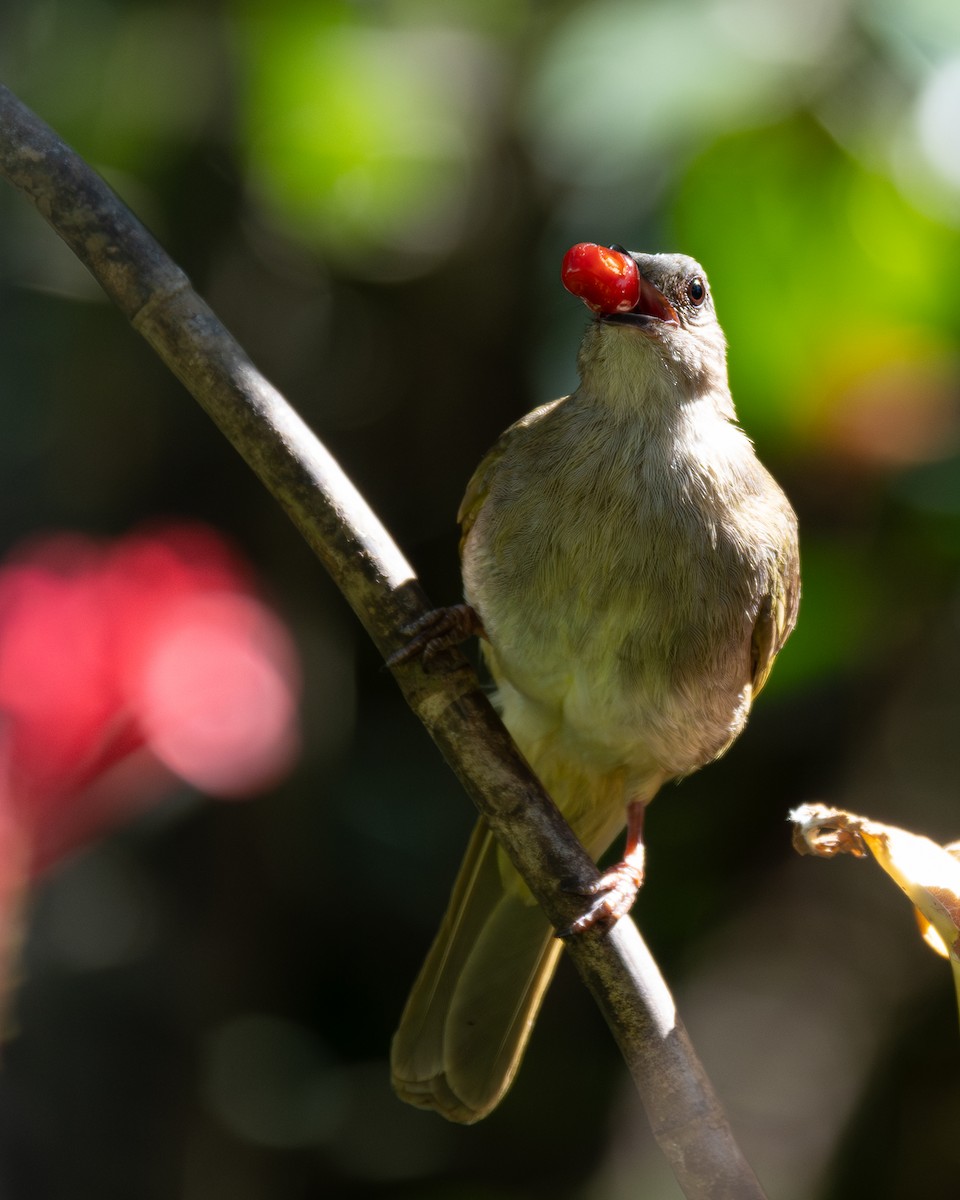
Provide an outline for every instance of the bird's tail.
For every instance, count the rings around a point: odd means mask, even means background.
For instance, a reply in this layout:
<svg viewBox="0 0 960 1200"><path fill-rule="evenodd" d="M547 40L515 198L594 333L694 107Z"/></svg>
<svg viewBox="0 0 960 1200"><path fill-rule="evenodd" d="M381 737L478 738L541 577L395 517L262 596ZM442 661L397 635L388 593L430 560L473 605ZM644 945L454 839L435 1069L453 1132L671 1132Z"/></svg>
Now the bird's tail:
<svg viewBox="0 0 960 1200"><path fill-rule="evenodd" d="M513 1079L546 988L552 976L561 948L546 918L521 887L505 887L496 843L484 822L479 822L473 833L441 927L412 990L392 1044L391 1063L394 1089L403 1100L420 1107L435 1109L450 1120L469 1124L484 1117L499 1101Z"/></svg>
<svg viewBox="0 0 960 1200"><path fill-rule="evenodd" d="M392 1043L391 1063L394 1089L403 1100L420 1107L434 1109L451 1120L467 1124L479 1120L495 1107L513 1080L562 948L547 920L481 820L472 835L441 926L413 988ZM572 819L574 828L592 856L602 854L624 824L622 777L587 776L579 771L562 772L552 763L550 792Z"/></svg>

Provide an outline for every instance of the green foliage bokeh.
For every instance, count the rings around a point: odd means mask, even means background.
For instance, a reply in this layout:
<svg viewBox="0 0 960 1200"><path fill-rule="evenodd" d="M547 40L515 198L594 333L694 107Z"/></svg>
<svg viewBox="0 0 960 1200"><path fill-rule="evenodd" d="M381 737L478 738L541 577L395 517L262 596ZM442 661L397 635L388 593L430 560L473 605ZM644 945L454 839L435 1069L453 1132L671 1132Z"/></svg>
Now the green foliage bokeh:
<svg viewBox="0 0 960 1200"><path fill-rule="evenodd" d="M644 0L311 0L8 0L0 12L0 76L104 174L156 234L263 368L334 451L399 539L438 602L457 598L455 511L466 479L493 438L522 412L575 384L575 348L587 316L557 279L563 250L582 239L694 254L707 268L727 337L738 415L801 513L805 588L800 623L742 740L726 759L657 801L650 818L650 879L637 909L771 1195L820 1200L952 1195L959 1162L949 1131L960 1116L950 979L914 942L907 911L862 871L793 859L783 818L791 804L826 797L947 840L956 837L957 581L960 570L960 312L952 287L960 260L960 19L954 0ZM607 1036L572 973L560 972L514 1093L482 1127L462 1131L401 1107L388 1092L385 1058L394 1020L442 908L472 814L307 549L209 423L132 335L21 197L0 193L0 550L48 527L116 534L145 517L184 513L222 527L252 558L304 655L307 749L297 774L273 795L236 808L176 804L82 854L36 890L0 1091L0 1192L15 1199L148 1196L486 1198L672 1196Z"/></svg>

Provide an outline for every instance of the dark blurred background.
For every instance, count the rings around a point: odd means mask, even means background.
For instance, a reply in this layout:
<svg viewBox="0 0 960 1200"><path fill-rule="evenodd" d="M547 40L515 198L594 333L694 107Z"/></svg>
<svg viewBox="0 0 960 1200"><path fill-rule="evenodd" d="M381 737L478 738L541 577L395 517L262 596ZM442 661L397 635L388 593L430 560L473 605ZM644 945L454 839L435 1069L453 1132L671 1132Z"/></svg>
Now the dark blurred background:
<svg viewBox="0 0 960 1200"><path fill-rule="evenodd" d="M905 900L872 865L798 859L789 847L788 808L816 797L947 840L960 836L960 301L960 9L953 0L512 0L182 0L6 0L0 10L0 75L103 174L160 239L258 363L330 447L398 539L438 603L459 596L454 515L468 475L498 432L529 408L572 388L585 311L558 283L561 254L580 239L691 253L707 267L730 345L731 380L741 419L801 514L805 575L800 621L744 736L724 760L657 799L648 821L649 877L636 911L750 1160L776 1200L955 1197L960 1162L957 1015L948 967L919 944ZM443 907L472 818L470 807L307 547L205 416L126 325L23 198L4 188L0 205L0 553L37 531L68 528L112 536L154 516L199 518L225 532L252 560L303 655L305 749L295 773L273 793L242 805L203 804L187 793L66 862L33 893L0 1085L0 1195L16 1200L305 1200L315 1197L489 1200L677 1197L606 1029L567 963L562 964L517 1084L497 1113L470 1130L403 1107L389 1092L386 1057L393 1026Z"/></svg>

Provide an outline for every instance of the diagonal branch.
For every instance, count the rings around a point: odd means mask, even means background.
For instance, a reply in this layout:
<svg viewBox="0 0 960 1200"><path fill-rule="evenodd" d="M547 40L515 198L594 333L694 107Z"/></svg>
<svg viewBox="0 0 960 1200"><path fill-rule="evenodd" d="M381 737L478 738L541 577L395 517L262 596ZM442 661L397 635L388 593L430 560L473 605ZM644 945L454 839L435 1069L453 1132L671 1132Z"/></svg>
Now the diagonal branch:
<svg viewBox="0 0 960 1200"><path fill-rule="evenodd" d="M410 566L339 466L278 391L265 380L172 261L97 174L4 87L0 86L0 173L29 198L100 283L103 289L198 401L285 510L335 580L379 649L386 655L399 648L401 627L430 608ZM604 1014L641 1093L654 1131L688 1200L763 1200L763 1193L739 1149L675 1011L671 995L632 920L624 919L608 934L572 938L568 952ZM398 684L556 928L567 927L578 914L578 902L558 888L559 879L595 879L597 870L514 746L462 655L453 650L443 656L443 669L427 674L417 662L395 669Z"/></svg>

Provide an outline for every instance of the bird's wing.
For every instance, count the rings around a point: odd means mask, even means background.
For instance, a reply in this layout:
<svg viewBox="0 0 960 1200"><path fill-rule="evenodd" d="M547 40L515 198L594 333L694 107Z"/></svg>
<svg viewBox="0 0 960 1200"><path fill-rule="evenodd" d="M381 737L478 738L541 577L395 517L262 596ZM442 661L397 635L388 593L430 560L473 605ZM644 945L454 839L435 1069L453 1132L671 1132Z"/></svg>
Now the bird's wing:
<svg viewBox="0 0 960 1200"><path fill-rule="evenodd" d="M511 426L497 441L484 457L474 472L468 483L457 513L457 520L461 527L460 548L461 552L478 514L484 503L488 494L491 480L498 464L511 440L516 426Z"/></svg>
<svg viewBox="0 0 960 1200"><path fill-rule="evenodd" d="M505 430L481 461L467 485L465 493L458 510L457 519L461 527L460 552L486 499L497 468L505 453L518 436L563 401L555 400L530 412Z"/></svg>
<svg viewBox="0 0 960 1200"><path fill-rule="evenodd" d="M797 615L800 593L799 554L795 543L785 548L782 570L776 573L774 586L761 603L752 637L752 681L754 697L759 693L766 681L776 657L794 626Z"/></svg>

